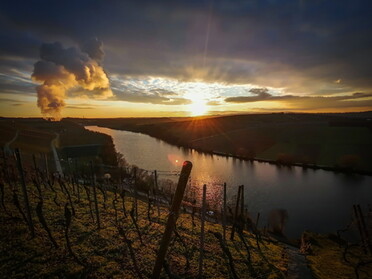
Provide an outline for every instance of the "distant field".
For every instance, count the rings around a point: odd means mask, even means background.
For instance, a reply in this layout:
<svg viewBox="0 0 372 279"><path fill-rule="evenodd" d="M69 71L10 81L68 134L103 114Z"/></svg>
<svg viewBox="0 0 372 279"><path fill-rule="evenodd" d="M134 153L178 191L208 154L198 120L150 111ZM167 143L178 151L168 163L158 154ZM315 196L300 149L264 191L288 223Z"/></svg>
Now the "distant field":
<svg viewBox="0 0 372 279"><path fill-rule="evenodd" d="M1 119L0 124L0 146L3 147L13 139L18 132L18 135L14 141L12 141L8 147L13 150L19 148L24 157L32 161L31 155L39 155L40 153L49 154L51 151L52 140L58 149L67 146L92 145L92 144L101 145L100 151L96 158L90 158L99 160L108 165L117 165L115 149L111 137L104 134L97 133L86 130L83 126L77 124L71 121L65 120L57 122L53 122L42 119L18 118L12 119Z"/></svg>
<svg viewBox="0 0 372 279"><path fill-rule="evenodd" d="M34 130L33 126L29 127L16 123L4 122L0 126L0 131L1 135L0 140L0 146L3 147L7 144L10 149L19 148L25 152L42 153L46 153L50 151L51 140L57 136L54 134L38 130Z"/></svg>
<svg viewBox="0 0 372 279"><path fill-rule="evenodd" d="M284 131L276 136L276 144L259 154L258 157L270 160L277 160L280 154L289 154L295 162L302 163L310 163L318 165L346 167L347 162L343 162L349 157L354 157L354 161L350 163L357 169L368 171L372 171L372 165L371 161L372 155L371 151L372 147L372 133L368 128L357 127L353 128L347 127L313 127L309 128L295 127L297 128Z"/></svg>
<svg viewBox="0 0 372 279"><path fill-rule="evenodd" d="M10 148L15 149L13 148L18 148L23 151L38 153L46 153L50 152L51 148L51 141L57 136L54 134L37 131L27 130L20 130L17 138L10 146Z"/></svg>
<svg viewBox="0 0 372 279"><path fill-rule="evenodd" d="M13 139L16 134L16 129L12 128L11 126L5 125L0 125L0 130L1 134L0 139L0 145L2 146Z"/></svg>
<svg viewBox="0 0 372 279"><path fill-rule="evenodd" d="M261 159L286 164L301 164L321 166L342 170L368 172L372 173L372 113L332 114L279 114L238 115L219 117L174 119L170 118L131 119L93 119L84 121L88 124L149 134L154 137L162 139L170 143L198 149L203 151L229 154L251 159Z"/></svg>

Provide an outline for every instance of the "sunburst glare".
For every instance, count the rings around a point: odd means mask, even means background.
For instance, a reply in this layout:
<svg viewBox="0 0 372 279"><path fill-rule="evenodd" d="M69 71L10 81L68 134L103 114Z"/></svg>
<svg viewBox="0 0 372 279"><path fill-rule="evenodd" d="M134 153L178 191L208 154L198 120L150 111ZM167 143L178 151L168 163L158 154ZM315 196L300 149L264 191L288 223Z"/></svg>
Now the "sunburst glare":
<svg viewBox="0 0 372 279"><path fill-rule="evenodd" d="M188 107L191 116L198 116L205 115L208 111L208 107L206 103L206 100L202 100L198 99L200 100L192 100L192 105L191 103Z"/></svg>

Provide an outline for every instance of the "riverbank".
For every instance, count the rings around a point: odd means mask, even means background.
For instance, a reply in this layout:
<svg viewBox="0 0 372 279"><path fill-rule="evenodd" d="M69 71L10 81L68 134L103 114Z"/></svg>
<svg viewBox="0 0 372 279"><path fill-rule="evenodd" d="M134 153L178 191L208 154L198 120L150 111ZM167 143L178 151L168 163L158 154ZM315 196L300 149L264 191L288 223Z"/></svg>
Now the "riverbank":
<svg viewBox="0 0 372 279"><path fill-rule="evenodd" d="M177 146L193 149L201 152L233 157L245 160L263 162L283 166L298 166L310 169L318 169L351 174L372 175L372 165L370 161L372 154L372 124L369 113L335 114L275 113L277 114L254 114L196 118L131 118L109 119L79 119L73 120L85 125L95 125L120 130L143 133Z"/></svg>
<svg viewBox="0 0 372 279"><path fill-rule="evenodd" d="M239 185L245 185L245 202L254 219L259 212L263 225L267 223L270 212L276 209L286 209L289 217L284 233L291 238L298 238L304 230L308 230L320 233L334 232L346 226L349 221L353 204L368 205L372 191L370 186L372 181L370 176L350 175L320 170L316 171L306 170L296 167L280 167L267 163L252 162L225 157L209 155L188 149L180 148L144 134L98 127L99 126L90 126L86 128L96 132L104 133L112 137L117 151L124 155L128 163L149 171L160 170L157 175L162 179L176 179L172 173L179 169L179 165L186 160L193 162L194 166L190 183L190 193L200 200L202 194L201 189L203 184L207 184L208 198L212 204L220 205L222 194L222 186L225 182L227 186L227 199L232 206L235 202ZM169 189L168 185L164 183L164 189ZM316 206L313 201L317 201Z"/></svg>
<svg viewBox="0 0 372 279"><path fill-rule="evenodd" d="M211 150L208 148L196 147L192 145L183 144L178 141L172 139L172 137L164 136L152 132L140 126L139 127L127 126L119 128L115 125L103 125L98 122L96 126L122 131L128 131L136 133L144 134L163 141L175 146L188 149L194 150L202 153L221 156L234 158L245 161L266 163L280 167L290 168L291 167L300 167L304 169L318 170L322 170L345 174L350 175L361 175L372 176L372 171L367 171L357 170L346 167L340 167L311 164L309 163L285 162L280 160L276 160L254 157L249 157L242 155L233 154L220 151Z"/></svg>

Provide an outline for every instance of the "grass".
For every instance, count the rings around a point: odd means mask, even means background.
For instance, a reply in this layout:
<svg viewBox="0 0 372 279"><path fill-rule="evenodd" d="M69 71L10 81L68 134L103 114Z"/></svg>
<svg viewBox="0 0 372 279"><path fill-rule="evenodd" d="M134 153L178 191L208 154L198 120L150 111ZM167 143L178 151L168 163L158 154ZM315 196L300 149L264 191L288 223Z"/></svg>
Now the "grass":
<svg viewBox="0 0 372 279"><path fill-rule="evenodd" d="M96 224L91 218L85 191L81 193L81 203L77 203L76 192L73 196L73 202L76 212L70 230L70 237L73 251L81 261L86 262L87 268L79 265L67 251L64 236L65 219L64 214L64 206L68 201L67 196L59 190L58 182L54 185L57 195L48 188L43 187L44 215L50 229L59 246L58 250L54 248L34 213L33 218L37 237L30 239L26 226L10 199L9 187L5 186L5 205L12 218L0 210L0 278L38 278L49 277L78 278L85 276L92 278L138 278L127 246L122 236L119 235L114 216L115 212L112 203L115 195L111 192L107 192L106 210L104 209L102 193L98 194L99 206L102 228L98 230ZM119 210L119 225L126 233L126 237L131 240L138 266L144 278L150 277L155 260L157 250L163 231L168 212L168 207L161 207L161 214L158 221L156 210L151 214L151 220L147 219L147 201L138 200L138 224L143 240L143 245L139 240L138 235L129 216L125 217L123 211ZM247 263L247 251L240 239L236 236L234 241L227 240L227 245L232 255L234 264L239 278L252 278L249 267L251 264L256 275L269 274L268 278L280 278L280 271L286 272L286 259L282 256L284 251L280 244L265 240L260 243L261 251L257 248L254 235L244 232L244 237L251 250L252 258L251 262ZM177 231L182 238L173 237L166 259L171 273L184 278L189 278L197 276L198 269L200 221L196 217L193 227L190 214L181 213L177 225ZM205 278L229 278L228 262L217 240L211 232L217 232L222 233L222 225L206 222L206 237L204 271ZM38 198L33 186L29 185L31 208L35 209ZM126 197L125 205L128 210L133 206L133 197ZM55 194L59 205L54 202ZM168 277L163 269L163 276ZM73 189L68 185L71 193ZM20 200L22 195L18 192ZM120 202L117 208L121 208Z"/></svg>
<svg viewBox="0 0 372 279"><path fill-rule="evenodd" d="M339 241L335 235L322 235L314 233L306 232L305 237L309 239L312 244L312 253L306 257L310 261L310 266L316 278L321 279L338 278L342 279L357 278L355 272L354 267L356 267L359 261L370 262L370 264L360 268L359 273L360 278L372 278L372 256L364 254L358 246L350 248L346 256L346 262L343 256L343 253L345 249L345 243Z"/></svg>
<svg viewBox="0 0 372 279"><path fill-rule="evenodd" d="M134 266L129 247L124 238L118 231L119 226L125 233L125 237L131 241L137 265L142 277L150 278L169 210L167 206L161 205L159 217L154 204L148 218L148 202L146 198L138 201L138 219L137 223L142 239L142 244L129 213L134 203L134 198L128 194L125 198L125 205L128 215L124 215L119 194L116 205L119 223L115 224L114 193L106 190L106 203L101 191L97 191L98 202L101 224L101 229L97 229L93 202L91 215L86 192L82 186L79 187L80 201L78 201L77 188L73 189L71 184L65 183L71 195L76 214L72 219L69 235L73 253L85 266L80 265L68 251L64 235L65 227L64 205L69 202L68 195L62 191L58 181L54 186L55 193L49 186L42 185L43 209L45 219L59 248L54 248L46 232L38 221L35 210L39 198L36 187L32 184L27 184L36 236L31 239L26 225L11 199L10 185L5 185L5 204L7 212L1 206L0 215L0 278L139 278L138 272ZM245 231L243 237L252 258L248 259L248 250L237 234L234 241L229 240L231 227L228 225L226 245L231 255L238 278L282 278L292 270L288 270L289 260L285 246L267 236L263 236L258 247L255 235ZM343 256L345 243L333 235L322 235L306 232L303 237L311 244L311 250L307 257L311 269L315 278L323 279L340 278L356 278L354 268L360 260L367 262L372 260L371 256L365 256L359 247L352 247L346 257L346 262ZM169 270L162 272L162 278L195 278L198 273L200 222L195 216L194 225L190 214L181 212L177 224L178 235L173 235L166 259ZM213 233L223 233L221 224L206 221L206 230L204 268L204 278L230 278L231 274L228 257ZM359 271L360 278L371 278L372 264L362 267ZM17 184L11 183L17 192L21 205L23 205L22 194ZM71 212L71 204L67 205ZM91 186L86 188L92 190Z"/></svg>

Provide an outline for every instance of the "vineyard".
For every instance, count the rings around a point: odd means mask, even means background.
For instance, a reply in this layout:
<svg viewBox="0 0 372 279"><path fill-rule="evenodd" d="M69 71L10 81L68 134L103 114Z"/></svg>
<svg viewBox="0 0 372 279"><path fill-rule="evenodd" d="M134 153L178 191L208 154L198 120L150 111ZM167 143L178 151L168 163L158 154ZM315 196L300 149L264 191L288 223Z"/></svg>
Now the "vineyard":
<svg viewBox="0 0 372 279"><path fill-rule="evenodd" d="M160 278L269 278L292 278L296 275L312 276L294 272L298 255L293 255L295 249L272 238L266 229L258 229L259 217L253 222L244 208L244 186L239 187L235 204L226 204L226 199L222 198L217 208L211 208L206 202L206 194L211 189L204 185L202 199L197 201L187 185L189 172L185 171L187 164L191 171L191 163L184 164L177 187L166 190L153 174L148 174L133 166L112 167L110 173L103 172L92 162L81 169L73 169L63 175L52 173L37 160L36 156L23 155L17 149L14 156L3 156L0 180L1 209L0 214L0 278ZM364 256L359 247L349 247L348 255L341 239L308 233L301 240L301 253L308 254L313 274L320 278L367 278L370 274L368 256ZM348 262L341 260L346 254ZM276 229L280 234L280 223Z"/></svg>

